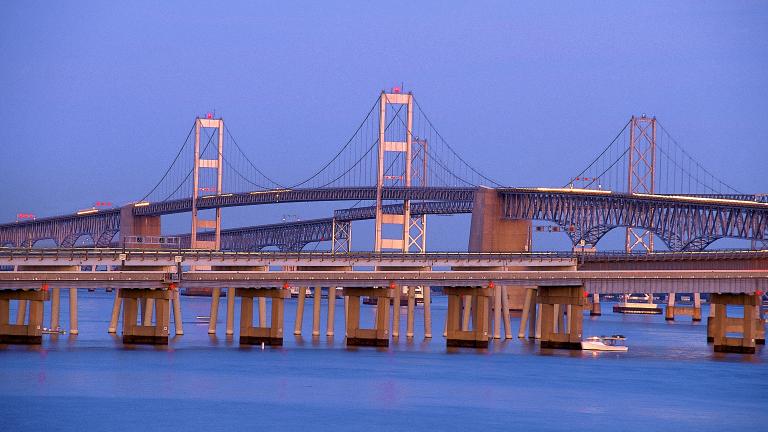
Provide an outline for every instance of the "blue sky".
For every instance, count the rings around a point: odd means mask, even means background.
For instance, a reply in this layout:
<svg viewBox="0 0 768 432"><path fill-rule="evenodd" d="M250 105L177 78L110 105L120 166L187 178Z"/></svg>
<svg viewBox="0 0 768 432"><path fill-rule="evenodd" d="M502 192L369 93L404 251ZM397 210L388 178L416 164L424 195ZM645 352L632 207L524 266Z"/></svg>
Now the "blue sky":
<svg viewBox="0 0 768 432"><path fill-rule="evenodd" d="M768 192L766 165L768 149L768 3L759 1L693 2L442 2L237 2L76 2L6 2L0 15L0 107L3 168L0 172L0 221L12 221L18 212L52 215L91 206L95 200L121 203L140 198L152 187L174 156L195 117L214 108L227 119L228 127L266 173L288 182L302 178L334 153L353 132L379 91L400 83L415 94L445 138L477 168L510 185L562 185L606 145L633 114L654 114L685 148L713 172L744 192ZM297 214L304 218L327 216L333 205L263 207L225 211L225 226L278 222L283 214ZM465 248L468 217L434 218L430 245L437 249ZM184 230L189 220L179 216L168 221L168 230ZM564 238L541 240L560 249L568 246ZM361 223L357 240L366 245L368 226Z"/></svg>

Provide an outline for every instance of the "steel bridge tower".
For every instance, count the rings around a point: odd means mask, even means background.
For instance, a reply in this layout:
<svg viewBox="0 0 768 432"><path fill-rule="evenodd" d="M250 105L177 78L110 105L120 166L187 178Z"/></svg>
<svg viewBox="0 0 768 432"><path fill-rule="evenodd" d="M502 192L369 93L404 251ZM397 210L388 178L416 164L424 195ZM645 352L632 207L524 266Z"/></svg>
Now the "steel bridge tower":
<svg viewBox="0 0 768 432"><path fill-rule="evenodd" d="M201 195L221 194L223 190L222 176L223 172L223 157L224 123L222 118L215 119L209 118L196 118L195 127L194 159L193 178L192 209L191 242L189 246L193 249L208 249L219 250L221 245L221 207L211 211L216 213L214 219L208 219L201 217L198 207L198 202ZM218 141L217 145L218 153L216 159L203 159L201 154L200 139L202 129L217 129ZM213 170L214 180L212 185L207 184L201 187L201 169L203 173ZM198 239L199 230L214 230L214 241ZM202 180L210 181L210 176L203 176Z"/></svg>
<svg viewBox="0 0 768 432"><path fill-rule="evenodd" d="M374 251L379 252L383 250L395 250L407 253L413 250L417 252L425 252L425 244L426 216L411 217L410 199L403 200L403 214L383 214L383 191L391 182L403 180L402 185L406 187L417 186L426 186L427 141L413 137L413 99L412 94L399 93L397 90L390 93L382 91L379 102L379 124L377 186L375 213L375 236ZM404 137L396 137L394 141L387 141L386 131L388 123L387 108L392 105L400 105L406 109L407 117ZM385 160L388 153L398 153L403 156L404 168L402 173L396 173L386 174ZM386 225L395 226L403 233L397 238L388 238L384 237L382 228Z"/></svg>
<svg viewBox="0 0 768 432"><path fill-rule="evenodd" d="M628 193L635 193L654 194L655 190L656 138L656 117L649 118L644 115L640 117L632 116L630 120L629 140L628 181ZM654 248L653 241L653 232L646 230L628 227L626 231L626 252L630 253L636 250L647 252L652 252Z"/></svg>

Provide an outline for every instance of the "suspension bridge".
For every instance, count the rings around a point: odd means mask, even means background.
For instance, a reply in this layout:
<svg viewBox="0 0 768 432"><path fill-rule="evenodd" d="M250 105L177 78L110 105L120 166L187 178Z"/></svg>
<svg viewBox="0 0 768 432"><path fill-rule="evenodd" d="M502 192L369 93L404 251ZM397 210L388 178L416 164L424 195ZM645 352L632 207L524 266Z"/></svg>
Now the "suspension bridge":
<svg viewBox="0 0 768 432"><path fill-rule="evenodd" d="M141 265L163 274L77 276L81 282L93 277L99 284L114 276L125 291L125 313L136 321L136 298L153 299L164 305L155 327L131 325L125 332L132 341L154 340L164 322L167 341L167 304L178 285L213 287L212 321L218 308L219 289L236 285L241 298L271 298L278 316L284 294L263 288L312 283L300 271L337 271L313 282L349 287L345 295L358 303L361 296L384 298L400 294L399 286L429 285L441 280L450 296L449 310L459 306L481 315L459 319L449 313L446 333L455 344L487 345L483 302L509 300L505 287L535 285L537 294L528 289L523 310L534 316L536 307L547 322L562 311L585 307L581 289L586 286L598 305L598 280L616 279L627 287L630 279L701 280L705 289L673 282L656 282L662 289L724 293L720 304L737 301L746 306L765 285L765 268L728 269L728 274L662 273L607 275L546 272L534 276L514 273L516 266L536 268L537 264L479 265L471 254L451 263L455 268L484 271L414 276L407 272L429 268L417 256L366 275L352 272L352 222L367 219L375 221L373 253L427 254L427 215L472 213L468 250L478 253L531 253L532 221L547 221L561 227L577 250L593 251L606 233L618 227L626 230L625 250L633 260L637 251L654 252L657 237L681 262L689 252L700 252L720 238L748 239L757 250L768 240L768 200L765 195L740 192L697 162L654 117L634 116L583 170L558 185L543 187L507 187L471 165L441 135L412 94L395 90L381 93L354 132L333 157L304 179L292 182L270 178L251 159L221 118L196 118L175 156L156 184L140 199L118 209L86 209L75 213L0 225L0 244L12 252L7 262L18 272L47 270L71 272L84 265L96 265L87 255L76 262L34 265L34 254L13 251L33 248L40 240L53 240L61 252L88 236L97 249L120 245L127 250L177 248L178 280L167 275L170 264ZM324 219L228 229L222 229L223 208L298 202L349 202ZM285 252L300 252L307 244L328 241L331 255L342 255L322 265L300 260L292 264L297 274L267 272L263 263L246 254L239 264L190 263L188 254L195 250L248 252L274 246ZM551 346L573 347L581 324L572 310L566 324L544 328ZM355 327L353 315L346 335L355 343L383 344L388 313L381 306L373 334ZM163 236L161 217L179 213L191 213L191 232ZM715 343L724 349L754 350L752 314L745 312L744 340ZM41 287L58 280L73 283L68 277L48 272L37 278L3 279L5 289L18 288L19 282L40 281ZM276 333L254 331L243 321L240 340L277 342ZM676 271L701 271L715 264L704 254L691 266ZM231 334L235 295L229 295L227 309L227 334ZM234 279L213 270L231 265L245 273ZM567 256L555 264L559 271L579 272ZM48 297L38 289L37 294L8 297L38 303ZM0 334L7 322L7 300L0 300ZM723 317L715 319L715 330L734 325ZM754 255L744 252L732 260L753 263ZM472 332L466 328L469 321L481 326ZM162 286L170 292L160 295L153 291ZM185 261L191 272L179 270Z"/></svg>

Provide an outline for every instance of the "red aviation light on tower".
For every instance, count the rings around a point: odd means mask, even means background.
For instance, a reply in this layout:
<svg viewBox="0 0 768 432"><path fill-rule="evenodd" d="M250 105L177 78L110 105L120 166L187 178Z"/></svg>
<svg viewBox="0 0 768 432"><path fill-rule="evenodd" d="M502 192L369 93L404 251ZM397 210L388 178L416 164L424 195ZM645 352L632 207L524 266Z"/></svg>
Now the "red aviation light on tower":
<svg viewBox="0 0 768 432"><path fill-rule="evenodd" d="M113 203L112 202L104 201L97 201L96 203L95 201L94 207L112 207L113 205Z"/></svg>
<svg viewBox="0 0 768 432"><path fill-rule="evenodd" d="M392 93L397 94L401 93L401 87L393 87L392 89Z"/></svg>
<svg viewBox="0 0 768 432"><path fill-rule="evenodd" d="M36 219L36 215L35 214L27 213L18 213L17 216L17 221L26 220L34 220Z"/></svg>
<svg viewBox="0 0 768 432"><path fill-rule="evenodd" d="M206 118L209 119L213 119L213 114L209 112L206 114Z"/></svg>

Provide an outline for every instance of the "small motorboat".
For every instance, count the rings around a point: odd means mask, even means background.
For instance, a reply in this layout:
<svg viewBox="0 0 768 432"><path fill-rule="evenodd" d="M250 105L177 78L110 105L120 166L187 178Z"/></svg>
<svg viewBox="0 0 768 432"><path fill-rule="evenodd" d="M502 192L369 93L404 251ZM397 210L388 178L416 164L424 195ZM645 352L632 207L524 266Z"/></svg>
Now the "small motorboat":
<svg viewBox="0 0 768 432"><path fill-rule="evenodd" d="M582 350L605 351L624 352L628 351L628 347L624 345L625 337L621 335L614 335L612 336L592 336L581 342Z"/></svg>

